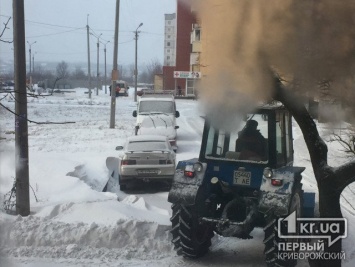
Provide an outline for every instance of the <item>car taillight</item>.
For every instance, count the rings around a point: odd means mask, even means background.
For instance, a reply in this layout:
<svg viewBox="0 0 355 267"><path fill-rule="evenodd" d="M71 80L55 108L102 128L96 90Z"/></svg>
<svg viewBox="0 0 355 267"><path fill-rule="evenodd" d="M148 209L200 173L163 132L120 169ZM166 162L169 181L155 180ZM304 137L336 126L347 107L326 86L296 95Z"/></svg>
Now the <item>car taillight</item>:
<svg viewBox="0 0 355 267"><path fill-rule="evenodd" d="M173 163L172 160L159 160L159 164L162 165L172 164Z"/></svg>
<svg viewBox="0 0 355 267"><path fill-rule="evenodd" d="M136 160L122 160L122 165L136 165Z"/></svg>
<svg viewBox="0 0 355 267"><path fill-rule="evenodd" d="M282 179L278 179L272 178L271 180L271 184L274 186L282 186L283 184L283 180Z"/></svg>

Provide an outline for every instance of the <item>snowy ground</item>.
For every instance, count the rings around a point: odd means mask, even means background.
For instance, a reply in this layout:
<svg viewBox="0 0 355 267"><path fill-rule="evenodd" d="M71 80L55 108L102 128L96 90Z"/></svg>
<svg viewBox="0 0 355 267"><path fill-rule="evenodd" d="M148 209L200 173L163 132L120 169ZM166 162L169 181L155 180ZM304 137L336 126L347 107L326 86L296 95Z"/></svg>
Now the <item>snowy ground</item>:
<svg viewBox="0 0 355 267"><path fill-rule="evenodd" d="M116 156L115 146L123 144L126 137L134 134L134 126L135 118L131 117L135 106L132 96L117 98L115 129L109 129L110 111L110 97L100 91L98 97L94 92L91 101L84 92L88 89L77 89L76 92L29 99L28 108L28 119L40 122L76 122L68 124L39 124L29 123L30 183L34 192L30 191L31 201L31 215L25 218L7 215L1 207L0 216L0 266L237 266L263 266L263 229L255 229L252 233L254 239L244 241L232 238L214 237L210 253L201 259L192 261L176 256L171 244L169 235L171 210L167 198L168 192L151 188L147 190L137 190L128 194L115 190L104 193L100 191L106 183L108 174L105 161L108 156ZM203 122L197 101L187 100L177 100L177 108L182 116L176 120L179 126L177 160L198 157ZM14 116L0 107L0 198L11 189L15 175L14 136ZM354 215L355 185L344 191L342 200L344 216L349 219L349 237L342 242L347 258L343 266L353 266L352 261L355 257ZM317 189L306 148L299 129L294 124L295 165L308 167L304 173L304 189L313 191ZM329 164L336 166L348 160L337 143L329 143ZM0 102L14 111L15 104L8 97ZM324 125L319 125L321 132L327 140L328 127ZM80 178L66 175L76 170ZM298 266L307 266L306 262L301 262Z"/></svg>

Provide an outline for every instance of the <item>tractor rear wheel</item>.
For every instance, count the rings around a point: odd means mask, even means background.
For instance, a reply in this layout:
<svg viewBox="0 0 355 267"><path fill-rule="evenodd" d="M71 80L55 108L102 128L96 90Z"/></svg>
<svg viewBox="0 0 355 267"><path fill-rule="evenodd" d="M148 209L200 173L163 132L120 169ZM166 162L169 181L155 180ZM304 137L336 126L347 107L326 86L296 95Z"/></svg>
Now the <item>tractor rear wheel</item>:
<svg viewBox="0 0 355 267"><path fill-rule="evenodd" d="M288 259L284 257L279 257L279 243L296 242L300 242L296 239L289 240L278 237L278 221L279 217L274 214L273 210L271 210L265 214L265 220L266 224L264 228L265 237L263 243L264 241L265 247L264 252L265 256L265 260L268 267L276 267L274 266L285 267L294 266L297 264L297 260L291 257ZM303 203L303 197L302 184L300 183L295 186L291 199L289 207L289 215L295 211L296 211L297 217L301 217L302 216L301 212Z"/></svg>
<svg viewBox="0 0 355 267"><path fill-rule="evenodd" d="M197 258L205 255L208 251L211 244L211 239L214 235L213 229L212 225L207 224L199 223L195 206L191 206L187 207L183 205L173 204L172 207L172 215L171 219L172 224L172 228L171 232L173 237L172 242L173 243L178 255L182 255L189 258Z"/></svg>

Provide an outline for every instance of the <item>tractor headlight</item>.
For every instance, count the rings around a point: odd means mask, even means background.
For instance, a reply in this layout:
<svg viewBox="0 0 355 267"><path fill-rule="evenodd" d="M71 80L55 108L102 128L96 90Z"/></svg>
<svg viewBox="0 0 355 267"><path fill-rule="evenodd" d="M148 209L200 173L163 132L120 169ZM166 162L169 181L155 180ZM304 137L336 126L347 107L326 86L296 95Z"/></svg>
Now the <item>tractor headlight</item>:
<svg viewBox="0 0 355 267"><path fill-rule="evenodd" d="M219 181L220 180L216 177L213 177L211 180L212 185L213 184L217 184Z"/></svg>
<svg viewBox="0 0 355 267"><path fill-rule="evenodd" d="M264 169L263 174L266 178L272 178L273 174L272 170L270 170L272 169L268 167Z"/></svg>

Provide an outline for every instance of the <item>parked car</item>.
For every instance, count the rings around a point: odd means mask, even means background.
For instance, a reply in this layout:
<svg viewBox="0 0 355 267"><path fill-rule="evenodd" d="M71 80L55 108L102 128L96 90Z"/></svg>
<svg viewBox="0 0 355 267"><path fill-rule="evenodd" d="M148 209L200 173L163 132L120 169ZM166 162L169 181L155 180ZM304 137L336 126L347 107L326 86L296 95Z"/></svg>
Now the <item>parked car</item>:
<svg viewBox="0 0 355 267"><path fill-rule="evenodd" d="M15 87L14 81L6 81L1 83L1 87L2 91L6 91L10 92L9 91L13 92L14 90L14 85Z"/></svg>
<svg viewBox="0 0 355 267"><path fill-rule="evenodd" d="M154 93L154 90L149 88L141 88L139 91L137 88L137 96L140 96L151 93Z"/></svg>
<svg viewBox="0 0 355 267"><path fill-rule="evenodd" d="M177 136L177 129L180 127L176 125L176 120L180 115L179 111L176 110L176 105L175 100L173 95L165 94L152 94L150 95L144 95L138 100L137 109L138 110L134 110L132 115L137 118L136 122L135 131L135 135L139 134L141 128L146 126L150 119L151 120L152 116L157 117L154 121L158 121L162 122L164 127L169 128L163 135L166 135L169 139L171 145L176 152L177 146L176 142ZM142 125L143 121L146 121L145 125ZM173 131L169 132L171 127ZM157 124L154 122L153 126Z"/></svg>
<svg viewBox="0 0 355 267"><path fill-rule="evenodd" d="M118 162L118 179L121 190L125 190L128 187L141 182L162 182L166 184L170 187L175 173L175 162L176 156L171 146L167 137L154 135L141 135L127 138L126 145L116 147L116 150L121 151Z"/></svg>
<svg viewBox="0 0 355 267"><path fill-rule="evenodd" d="M117 80L116 83L116 87L115 91L116 93L116 97L121 96L128 96L128 90L129 88L126 82L121 80ZM110 96L111 94L111 85L109 86L110 90Z"/></svg>

